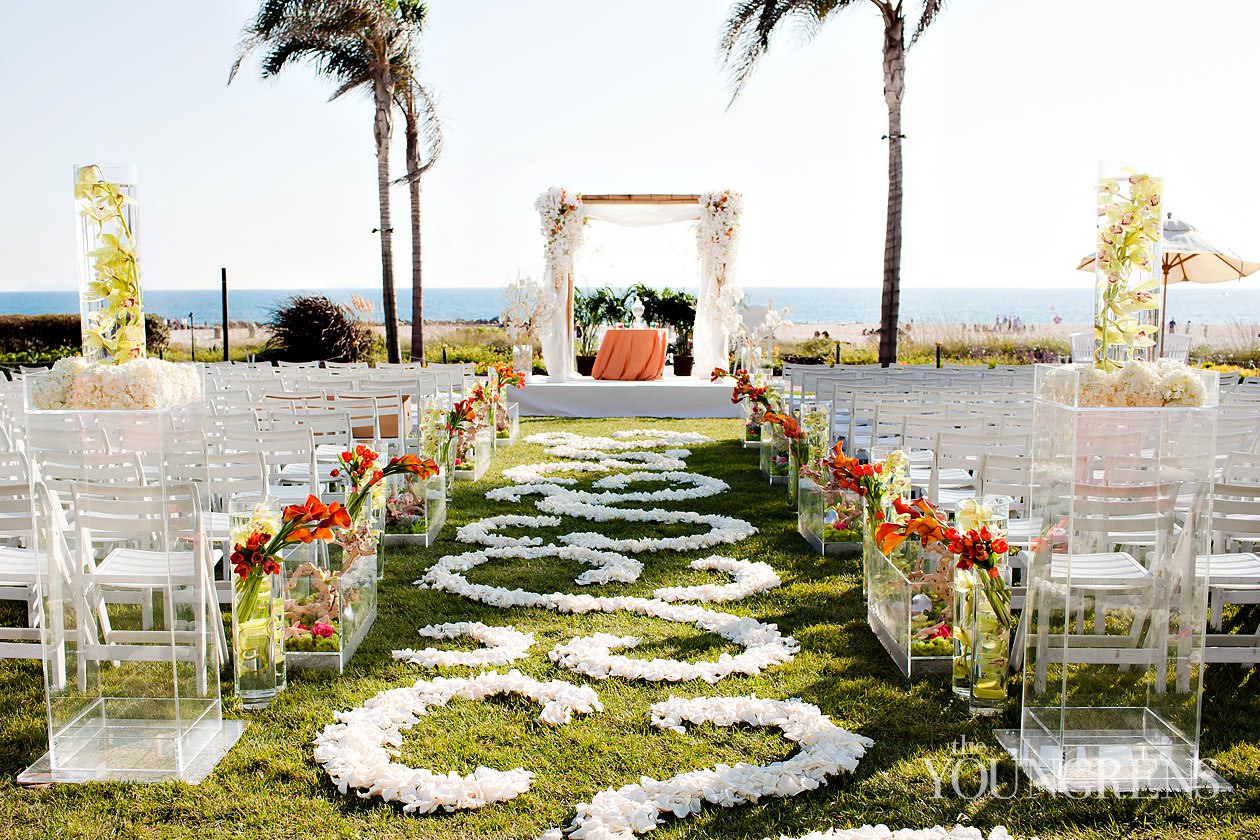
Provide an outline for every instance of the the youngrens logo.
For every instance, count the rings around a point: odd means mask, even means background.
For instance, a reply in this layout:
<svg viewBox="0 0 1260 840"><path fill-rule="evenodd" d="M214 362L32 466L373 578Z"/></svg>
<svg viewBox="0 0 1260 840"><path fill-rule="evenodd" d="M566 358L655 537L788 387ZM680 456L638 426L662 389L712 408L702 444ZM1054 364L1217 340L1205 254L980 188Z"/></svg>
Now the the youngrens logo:
<svg viewBox="0 0 1260 840"><path fill-rule="evenodd" d="M950 798L968 800L984 798L1013 799L1023 791L1025 797L1042 796L1058 796L1076 799L1099 797L1126 799L1156 799L1168 796L1214 797L1218 791L1210 787L1195 790L1179 791L1143 789L1140 784L1156 785L1162 781L1144 772L1141 759L1124 761L1114 758L1092 756L1070 761L1063 768L1064 775L1071 779L1070 789L1052 792L1028 786L1008 758L995 756L985 747L970 742L963 736L952 744L953 753L943 760L921 759L933 786L934 799Z"/></svg>

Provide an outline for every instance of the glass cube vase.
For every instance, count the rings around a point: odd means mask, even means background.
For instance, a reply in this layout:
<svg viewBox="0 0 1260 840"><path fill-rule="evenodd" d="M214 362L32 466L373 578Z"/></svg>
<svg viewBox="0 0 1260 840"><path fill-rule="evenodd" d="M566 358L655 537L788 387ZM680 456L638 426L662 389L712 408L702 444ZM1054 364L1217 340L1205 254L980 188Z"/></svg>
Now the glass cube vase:
<svg viewBox="0 0 1260 840"><path fill-rule="evenodd" d="M744 448L759 449L761 444L762 436L762 419L765 413L763 408L758 404L753 403L750 399L745 398L741 403L744 417L744 433L743 444Z"/></svg>
<svg viewBox="0 0 1260 840"><path fill-rule="evenodd" d="M430 546L435 542L446 520L446 477L445 472L423 479L408 475L406 479L391 489L391 496L386 508L386 523L385 546L404 545Z"/></svg>
<svg viewBox="0 0 1260 840"><path fill-rule="evenodd" d="M1028 564L1023 651L1023 704L1019 729L999 732L999 740L1038 787L1063 792L1220 790L1229 787L1199 761L1199 744L1207 597L1207 562L1195 562L1209 553L1216 424L1217 374L1197 370L1208 398L1199 407L1085 407L1087 368L1039 366L1036 375L1031 509L1040 529Z"/></svg>
<svg viewBox="0 0 1260 840"><path fill-rule="evenodd" d="M494 447L512 446L518 439L520 429L519 412L519 404L500 404L496 414L496 425L494 437Z"/></svg>
<svg viewBox="0 0 1260 840"><path fill-rule="evenodd" d="M819 554L854 556L861 552L863 531L862 524L863 506L861 497L852 491L833 486L823 487L808 478L802 478L799 490L798 521L798 532Z"/></svg>
<svg viewBox="0 0 1260 840"><path fill-rule="evenodd" d="M64 431L53 448L30 447L30 458L42 478L35 487L42 652L49 751L17 778L23 784L109 780L136 782L182 781L195 784L205 777L240 736L244 722L223 720L219 673L229 651L214 584L215 561L205 509L198 488L168 467L177 451L177 430L195 423L195 413L176 408L140 411L45 411L27 404L27 441L38 441L54 428ZM113 455L101 452L103 428L117 433ZM37 387L38 375L29 377L27 389Z"/></svg>
<svg viewBox="0 0 1260 840"><path fill-rule="evenodd" d="M286 658L290 669L343 672L377 617L378 582L376 553L358 554L334 547L313 543L309 545L296 544L284 556L286 582L284 594L285 636Z"/></svg>
<svg viewBox="0 0 1260 840"><path fill-rule="evenodd" d="M951 620L953 603L953 571L952 554L935 550L925 551L917 539L912 538L903 543L888 556L870 539L866 547L868 570L867 610L868 624L904 676L909 677L945 673L951 668L953 645L947 633Z"/></svg>
<svg viewBox="0 0 1260 840"><path fill-rule="evenodd" d="M762 458L762 472L768 476L770 484L788 484L788 480L790 465L789 443L780 426L767 423L762 426L763 441Z"/></svg>
<svg viewBox="0 0 1260 840"><path fill-rule="evenodd" d="M450 473L454 481L475 481L481 479L489 468L494 446L492 434L489 430L481 430L471 435L462 435L455 450L454 465Z"/></svg>

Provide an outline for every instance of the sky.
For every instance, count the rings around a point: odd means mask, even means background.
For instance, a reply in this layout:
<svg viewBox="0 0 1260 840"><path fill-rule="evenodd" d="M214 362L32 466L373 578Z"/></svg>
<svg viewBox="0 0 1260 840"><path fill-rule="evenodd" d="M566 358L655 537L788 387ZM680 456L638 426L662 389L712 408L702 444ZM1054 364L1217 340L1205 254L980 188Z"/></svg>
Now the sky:
<svg viewBox="0 0 1260 840"><path fill-rule="evenodd" d="M542 240L532 202L552 184L588 193L742 191L746 206L737 276L745 286L875 287L881 283L887 171L879 16L868 2L840 12L813 40L785 31L735 103L716 47L731 0L431 0L421 75L438 96L446 143L443 157L424 180L423 254L426 286L498 286L519 274L540 276ZM0 291L77 288L71 173L75 163L134 163L140 174L142 270L148 288L214 289L224 265L236 287L303 289L380 285L372 105L360 97L327 102L332 86L302 65L264 82L254 62L228 87L228 70L255 3L245 0L22 3L0 0L0 142L8 185L0 209ZM903 283L906 287L1087 287L1093 277L1072 269L1093 244L1093 183L1101 160L1137 163L1166 177L1165 207L1244 256L1260 260L1260 168L1255 164L1260 117L1251 94L1259 77L1260 4L1249 0L1025 3L1008 0L953 0L909 56L902 126L906 136ZM592 224L578 270L582 283L695 285L698 268L688 226L627 230ZM408 294L410 264L406 188L393 191L399 295ZM400 120L395 171L402 172Z"/></svg>

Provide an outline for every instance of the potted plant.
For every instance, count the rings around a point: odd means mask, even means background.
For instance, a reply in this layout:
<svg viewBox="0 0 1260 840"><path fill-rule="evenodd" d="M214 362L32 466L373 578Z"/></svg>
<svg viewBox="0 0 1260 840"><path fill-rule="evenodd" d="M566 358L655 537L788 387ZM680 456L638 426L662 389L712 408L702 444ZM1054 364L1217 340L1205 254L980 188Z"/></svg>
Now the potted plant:
<svg viewBox="0 0 1260 840"><path fill-rule="evenodd" d="M696 305L696 297L686 292L663 289L657 294L655 302L655 313L660 322L668 325L674 329L675 340L672 346L674 375L679 376L691 376L693 363L692 350L692 332L694 328Z"/></svg>
<svg viewBox="0 0 1260 840"><path fill-rule="evenodd" d="M593 370L599 342L600 327L622 321L626 318L625 304L629 294L619 294L609 287L605 287L591 291L575 290L574 299L574 320L578 335L576 354L576 365L579 375L590 376Z"/></svg>

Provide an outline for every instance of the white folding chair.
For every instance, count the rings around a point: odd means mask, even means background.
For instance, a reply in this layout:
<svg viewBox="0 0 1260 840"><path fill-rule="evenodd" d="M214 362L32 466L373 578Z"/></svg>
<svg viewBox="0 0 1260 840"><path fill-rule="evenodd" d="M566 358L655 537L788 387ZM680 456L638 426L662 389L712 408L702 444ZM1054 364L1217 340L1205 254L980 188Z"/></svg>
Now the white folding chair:
<svg viewBox="0 0 1260 840"><path fill-rule="evenodd" d="M83 632L79 652L81 676L88 661L187 661L194 665L199 692L205 693L207 680L217 676L218 664L229 655L211 572L216 558L204 533L198 492L192 484L136 487L73 482L71 486L72 503L76 516L73 528L77 557L73 570ZM141 596L141 629L115 629L108 607L111 591L138 592ZM163 608L161 625L154 626L153 596L160 594ZM215 638L215 650L207 650L206 636Z"/></svg>

